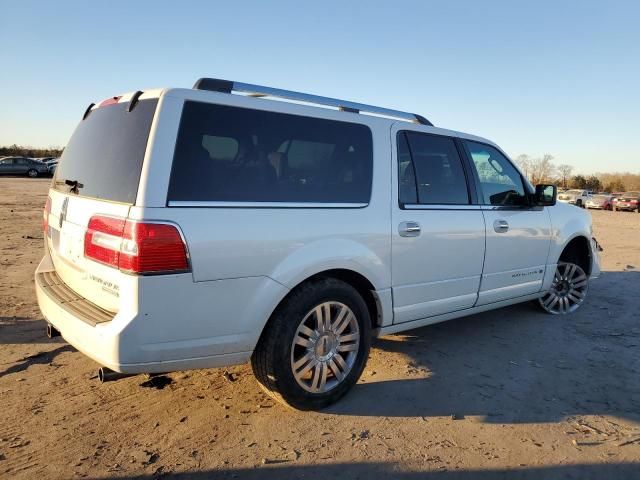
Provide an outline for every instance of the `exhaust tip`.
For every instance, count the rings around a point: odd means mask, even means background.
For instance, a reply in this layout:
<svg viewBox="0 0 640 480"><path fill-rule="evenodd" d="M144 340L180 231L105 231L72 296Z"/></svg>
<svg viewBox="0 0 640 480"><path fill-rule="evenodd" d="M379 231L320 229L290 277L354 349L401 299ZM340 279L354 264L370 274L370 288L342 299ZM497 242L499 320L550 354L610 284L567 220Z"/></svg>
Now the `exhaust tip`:
<svg viewBox="0 0 640 480"><path fill-rule="evenodd" d="M59 331L52 325L48 323L46 329L46 334L49 339L51 339L57 337L61 335Z"/></svg>
<svg viewBox="0 0 640 480"><path fill-rule="evenodd" d="M110 369L106 367L101 367L98 371L98 380L102 383L113 381L129 377L137 375L135 374L130 374L117 372Z"/></svg>

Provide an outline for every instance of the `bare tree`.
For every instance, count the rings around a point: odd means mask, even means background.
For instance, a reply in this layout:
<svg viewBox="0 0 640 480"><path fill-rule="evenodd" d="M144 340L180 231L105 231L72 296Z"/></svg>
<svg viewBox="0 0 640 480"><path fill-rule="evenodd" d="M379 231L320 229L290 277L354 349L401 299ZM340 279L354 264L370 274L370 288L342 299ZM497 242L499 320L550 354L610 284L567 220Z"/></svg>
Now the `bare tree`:
<svg viewBox="0 0 640 480"><path fill-rule="evenodd" d="M542 158L538 158L531 161L531 167L530 178L533 184L537 184L544 183L551 180L555 171L555 167L552 161L554 157L546 153Z"/></svg>
<svg viewBox="0 0 640 480"><path fill-rule="evenodd" d="M557 170L560 175L562 179L562 182L563 188L567 188L567 179L570 177L573 170L573 166L566 164L562 164L557 167Z"/></svg>
<svg viewBox="0 0 640 480"><path fill-rule="evenodd" d="M531 166L531 159L528 155L524 154L520 154L515 160L516 163L520 168L527 178L529 177Z"/></svg>

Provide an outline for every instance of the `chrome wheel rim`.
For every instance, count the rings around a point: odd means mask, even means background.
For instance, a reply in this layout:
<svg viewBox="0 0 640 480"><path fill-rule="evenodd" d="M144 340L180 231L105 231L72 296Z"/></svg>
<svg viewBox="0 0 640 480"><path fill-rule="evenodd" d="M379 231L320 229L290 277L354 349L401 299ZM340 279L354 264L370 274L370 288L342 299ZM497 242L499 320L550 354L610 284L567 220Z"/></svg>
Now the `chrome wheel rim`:
<svg viewBox="0 0 640 480"><path fill-rule="evenodd" d="M38 174L37 171L33 170L29 170L28 172L28 176L31 177L37 177Z"/></svg>
<svg viewBox="0 0 640 480"><path fill-rule="evenodd" d="M351 309L344 304L339 302L330 301L319 304L308 312L300 323L293 339L291 351L291 367L294 378L300 387L311 393L324 393L338 386L350 372L356 360L359 348L360 332L357 320Z"/></svg>
<svg viewBox="0 0 640 480"><path fill-rule="evenodd" d="M561 262L557 267L552 285L550 289L539 301L543 309L552 314L566 314L574 312L581 306L585 299L588 289L588 277L582 268L576 264Z"/></svg>

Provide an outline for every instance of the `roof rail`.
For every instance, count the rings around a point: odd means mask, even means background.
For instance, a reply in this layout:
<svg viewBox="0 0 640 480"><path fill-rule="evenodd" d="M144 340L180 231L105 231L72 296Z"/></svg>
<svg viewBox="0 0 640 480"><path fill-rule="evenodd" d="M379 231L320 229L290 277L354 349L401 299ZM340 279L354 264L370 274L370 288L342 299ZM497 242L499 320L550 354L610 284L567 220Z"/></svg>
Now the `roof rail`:
<svg viewBox="0 0 640 480"><path fill-rule="evenodd" d="M364 112L408 121L424 125L433 126L431 122L421 115L369 105L321 96L286 90L251 84L212 78L199 78L193 86L194 89L220 92L225 93L239 92L256 97L273 97L308 103L328 106L338 108L339 110L354 113L359 113Z"/></svg>

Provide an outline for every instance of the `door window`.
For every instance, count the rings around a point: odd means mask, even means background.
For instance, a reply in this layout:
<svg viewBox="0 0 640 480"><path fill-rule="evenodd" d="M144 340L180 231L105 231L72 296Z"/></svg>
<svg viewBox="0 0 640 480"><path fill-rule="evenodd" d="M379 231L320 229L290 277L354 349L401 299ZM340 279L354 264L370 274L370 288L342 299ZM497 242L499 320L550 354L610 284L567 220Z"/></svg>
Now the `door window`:
<svg viewBox="0 0 640 480"><path fill-rule="evenodd" d="M465 141L478 176L480 184L483 203L489 205L519 206L528 204L523 182L519 173L511 163L502 153L492 146L471 141Z"/></svg>
<svg viewBox="0 0 640 480"><path fill-rule="evenodd" d="M426 205L432 204L449 205L469 204L469 196L465 176L460 157L453 138L407 131L398 133L399 200L401 204L409 204L414 203Z"/></svg>

